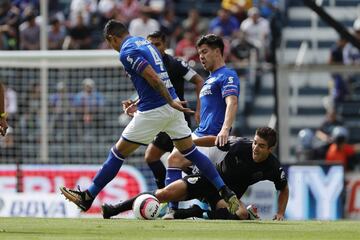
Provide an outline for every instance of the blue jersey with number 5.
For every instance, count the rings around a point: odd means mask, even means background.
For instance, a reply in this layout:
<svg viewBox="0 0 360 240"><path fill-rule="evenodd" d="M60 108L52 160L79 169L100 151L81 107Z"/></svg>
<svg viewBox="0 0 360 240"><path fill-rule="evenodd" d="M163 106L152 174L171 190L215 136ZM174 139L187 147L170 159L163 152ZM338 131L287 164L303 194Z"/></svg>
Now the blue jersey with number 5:
<svg viewBox="0 0 360 240"><path fill-rule="evenodd" d="M167 104L166 100L141 76L142 71L149 65L153 68L160 78L164 83L173 99L178 98L171 83L167 72L165 68L160 54L156 48L145 39L141 37L136 37L130 36L125 38L120 50L120 60L131 79L139 96L138 111L144 111L156 108Z"/></svg>
<svg viewBox="0 0 360 240"><path fill-rule="evenodd" d="M198 136L203 136L212 135L216 136L221 130L222 126L224 122L226 109L227 106L225 100L226 96L234 96L239 97L240 89L240 81L235 71L234 71L224 66L211 73L209 77L206 80L201 90L200 95L201 106L200 107L200 123L198 128L193 132Z"/></svg>

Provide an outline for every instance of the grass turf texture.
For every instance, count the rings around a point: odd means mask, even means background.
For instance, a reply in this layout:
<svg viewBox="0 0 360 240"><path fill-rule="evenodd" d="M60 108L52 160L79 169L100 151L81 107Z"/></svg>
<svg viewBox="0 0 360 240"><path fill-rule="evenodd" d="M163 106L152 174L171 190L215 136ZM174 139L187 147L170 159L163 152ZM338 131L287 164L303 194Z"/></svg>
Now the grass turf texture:
<svg viewBox="0 0 360 240"><path fill-rule="evenodd" d="M137 220L113 219L108 220L100 219L52 219L30 218L0 218L0 240L15 240L19 239L23 240L40 239L52 240L59 239L65 240L92 239L123 239L130 240L134 239L138 240L145 239L164 239L168 240L177 239L189 239L193 240L202 239L206 240L213 239L220 239L224 240L235 239L310 239L318 240L325 239L347 240L360 239L360 221L285 221L281 222L269 221L209 221L179 220L173 221L157 220L153 221Z"/></svg>

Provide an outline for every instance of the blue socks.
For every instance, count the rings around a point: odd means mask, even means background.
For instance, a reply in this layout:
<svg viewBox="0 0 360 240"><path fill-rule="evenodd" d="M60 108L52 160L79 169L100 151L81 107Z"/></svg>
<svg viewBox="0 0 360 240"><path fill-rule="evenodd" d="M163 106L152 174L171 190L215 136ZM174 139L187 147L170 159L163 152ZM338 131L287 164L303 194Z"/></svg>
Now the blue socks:
<svg viewBox="0 0 360 240"><path fill-rule="evenodd" d="M97 174L93 180L93 184L88 188L88 190L91 195L91 196L95 198L98 194L106 185L108 183L116 176L120 169L124 161L124 157L118 151L115 146L113 146L110 151L107 159L104 163L102 167L97 173Z"/></svg>
<svg viewBox="0 0 360 240"><path fill-rule="evenodd" d="M166 186L175 181L179 179L181 179L182 175L182 170L178 168L168 168L167 171L167 173L165 181ZM178 202L169 202L169 208L174 209L178 209Z"/></svg>
<svg viewBox="0 0 360 240"><path fill-rule="evenodd" d="M225 185L222 179L217 171L215 167L209 159L208 157L207 157L197 149L195 145L194 144L191 148L181 152L184 156L186 158L196 165L204 176L219 190Z"/></svg>

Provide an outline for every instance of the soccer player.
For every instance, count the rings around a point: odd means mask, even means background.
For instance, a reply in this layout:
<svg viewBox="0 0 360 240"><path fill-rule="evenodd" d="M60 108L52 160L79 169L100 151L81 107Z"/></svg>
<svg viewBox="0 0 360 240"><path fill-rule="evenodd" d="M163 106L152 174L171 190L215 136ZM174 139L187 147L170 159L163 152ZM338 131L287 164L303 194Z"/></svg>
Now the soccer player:
<svg viewBox="0 0 360 240"><path fill-rule="evenodd" d="M160 31L155 31L147 36L147 39L160 51L165 68L169 74L169 78L174 88L177 95L181 101L184 101L184 85L186 80L194 84L197 98L197 104L195 114L195 120L198 125L200 118L200 107L199 94L204 82L201 76L188 66L188 64L180 59L175 58L170 55L165 53L166 47L166 37L164 33ZM164 165L160 159L165 152L171 152L173 149L173 144L169 135L164 132L160 132L148 146L145 153L145 160L154 174L155 179L158 189L165 187L165 180L166 170ZM185 118L190 128L191 125L190 114L185 114Z"/></svg>
<svg viewBox="0 0 360 240"><path fill-rule="evenodd" d="M213 34L209 34L199 38L196 44L202 66L206 70L210 73L203 86L200 93L200 123L198 128L192 134L193 139L204 136L216 136L216 144L223 146L227 141L233 123L235 119L238 106L238 99L240 88L239 80L236 72L226 67L223 55L224 47L224 43L221 37ZM175 149L168 158L168 166L166 180L166 185L181 178L182 174L182 170L191 165L191 162L187 160ZM171 218L172 213L171 209L177 209L178 204L172 201L169 205L170 210L163 218ZM211 148L198 148L201 152L208 156L217 148L213 147Z"/></svg>
<svg viewBox="0 0 360 240"><path fill-rule="evenodd" d="M6 117L7 115L5 111L5 91L3 86L1 82L0 83L0 134L3 136L5 136L8 126L7 124Z"/></svg>
<svg viewBox="0 0 360 240"><path fill-rule="evenodd" d="M273 219L276 220L283 220L289 196L289 192L286 175L278 160L272 153L277 141L276 131L268 127L257 128L253 141L246 138L229 138L229 144L219 148L214 153L218 158L216 165L218 171L228 186L233 189L239 199L243 195L249 186L260 181L268 180L274 182L276 188L279 192L278 199L278 209ZM201 174L194 175L189 175L181 179L176 181L162 189L156 190L153 194L160 202L189 200L195 198L200 199L204 199L211 205L211 211L205 211L198 207L194 207L187 209L179 209L175 211L174 218L181 219L191 217L202 217L206 215L211 219L232 219L237 220L259 218L253 208L246 208L242 202L234 215L226 209L226 204L211 183ZM111 205L103 204L103 218L109 218L127 210L131 210L132 204L136 197L115 205ZM197 145L210 146L214 144L215 136L200 137L194 141Z"/></svg>
<svg viewBox="0 0 360 240"><path fill-rule="evenodd" d="M94 199L98 194L116 175L120 169L125 159L141 145L146 145L150 143L157 133L164 131L171 137L177 149L196 165L209 180L229 204L229 209L233 214L239 206L239 202L235 195L225 184L213 165L207 157L198 151L191 138L191 131L185 120L183 112L193 112L189 109L183 107L177 96L166 71L160 55L156 48L147 40L140 37L130 36L128 30L121 22L114 20L109 20L104 29L104 36L108 43L114 50L118 51L120 60L131 79L137 91L139 98L137 105L138 110L131 121L124 130L121 137L111 149L107 158L102 167L94 178L92 183L88 189L84 191L78 190L72 190L65 187L60 187L60 190L66 198L70 200L84 211L87 211L91 206Z"/></svg>

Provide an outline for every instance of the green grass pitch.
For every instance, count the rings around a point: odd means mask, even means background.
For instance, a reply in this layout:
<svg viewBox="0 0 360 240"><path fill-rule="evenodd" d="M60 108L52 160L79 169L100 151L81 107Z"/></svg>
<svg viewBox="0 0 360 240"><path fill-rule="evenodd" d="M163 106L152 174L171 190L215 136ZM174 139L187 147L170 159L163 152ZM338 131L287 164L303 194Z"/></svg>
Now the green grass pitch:
<svg viewBox="0 0 360 240"><path fill-rule="evenodd" d="M149 239L161 239L168 240L179 239L204 240L219 239L223 240L238 239L301 239L328 240L332 239L337 240L345 239L346 240L360 240L360 221L285 221L281 222L269 221L233 221L175 220L171 221L159 220L150 221L140 220L110 219L111 220L97 219L55 219L33 218L0 218L0 240L30 240L34 239L59 240L85 240L97 239L101 240L114 239L134 240Z"/></svg>

